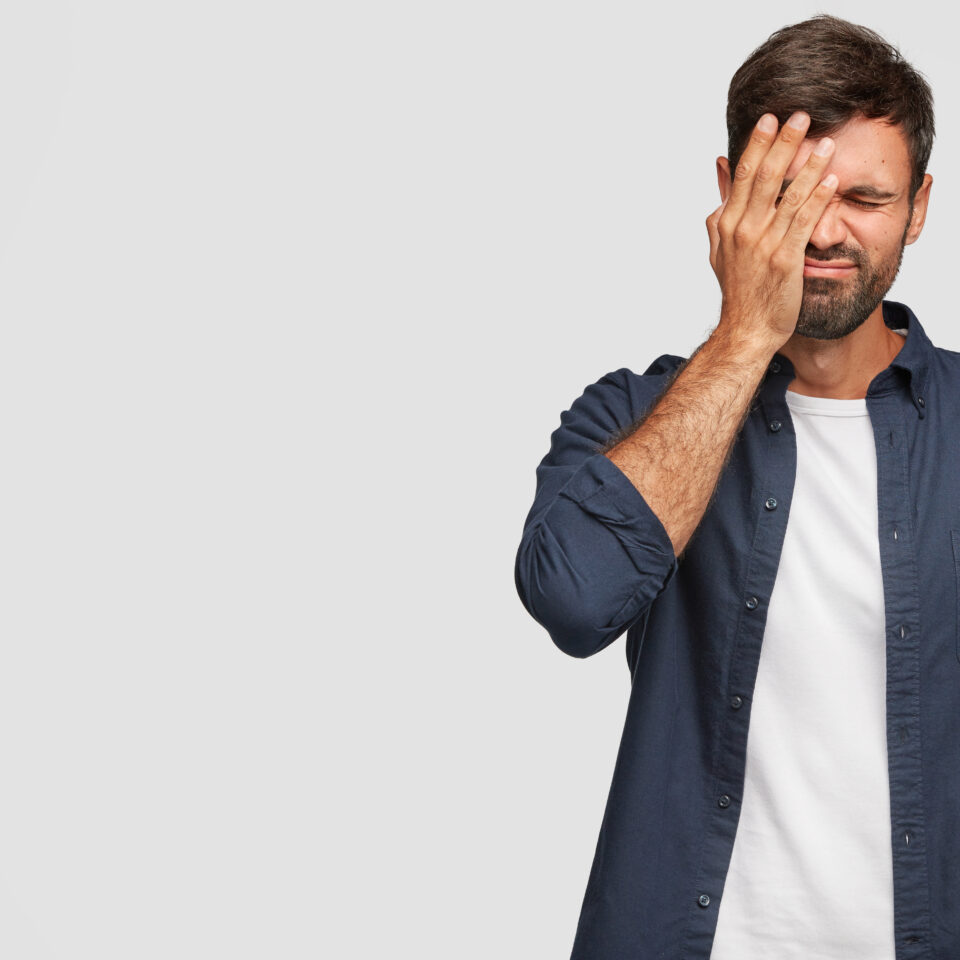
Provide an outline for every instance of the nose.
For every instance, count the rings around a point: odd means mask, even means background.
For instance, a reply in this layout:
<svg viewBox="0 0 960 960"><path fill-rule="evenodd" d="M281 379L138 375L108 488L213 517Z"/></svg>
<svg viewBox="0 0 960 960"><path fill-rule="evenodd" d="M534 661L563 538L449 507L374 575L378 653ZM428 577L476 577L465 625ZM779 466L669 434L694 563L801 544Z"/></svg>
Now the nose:
<svg viewBox="0 0 960 960"><path fill-rule="evenodd" d="M814 229L809 240L809 244L819 249L826 249L842 243L846 240L847 229L843 221L839 199L834 198L829 202Z"/></svg>

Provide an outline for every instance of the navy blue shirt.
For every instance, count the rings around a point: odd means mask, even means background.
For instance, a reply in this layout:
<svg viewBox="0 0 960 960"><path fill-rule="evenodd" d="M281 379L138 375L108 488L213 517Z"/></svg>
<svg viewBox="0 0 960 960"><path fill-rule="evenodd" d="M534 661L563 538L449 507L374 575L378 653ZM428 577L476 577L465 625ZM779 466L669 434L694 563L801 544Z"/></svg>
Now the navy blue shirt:
<svg viewBox="0 0 960 960"><path fill-rule="evenodd" d="M769 600L775 583L796 474L796 437L784 393L795 371L785 354L772 359L702 520L678 560L662 523L630 480L603 452L616 434L635 425L669 386L686 358L663 354L641 376L624 367L591 384L566 411L536 472L536 491L516 556L515 584L524 606L564 653L584 659L624 634L631 687L623 732L570 960L708 960L740 814L751 706ZM896 958L960 959L960 353L934 346L908 306L885 299L882 318L889 328L908 330L898 356L870 382L866 397L877 453L878 531L885 608L887 741Z"/></svg>

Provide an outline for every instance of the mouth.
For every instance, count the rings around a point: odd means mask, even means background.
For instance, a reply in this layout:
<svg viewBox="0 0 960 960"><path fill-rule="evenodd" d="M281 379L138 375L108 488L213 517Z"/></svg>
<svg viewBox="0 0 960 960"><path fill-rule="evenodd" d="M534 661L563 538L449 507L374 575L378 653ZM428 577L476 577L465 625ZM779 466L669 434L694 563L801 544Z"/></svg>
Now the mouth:
<svg viewBox="0 0 960 960"><path fill-rule="evenodd" d="M854 273L857 268L855 264L836 261L820 261L806 258L804 262L803 277L843 277Z"/></svg>

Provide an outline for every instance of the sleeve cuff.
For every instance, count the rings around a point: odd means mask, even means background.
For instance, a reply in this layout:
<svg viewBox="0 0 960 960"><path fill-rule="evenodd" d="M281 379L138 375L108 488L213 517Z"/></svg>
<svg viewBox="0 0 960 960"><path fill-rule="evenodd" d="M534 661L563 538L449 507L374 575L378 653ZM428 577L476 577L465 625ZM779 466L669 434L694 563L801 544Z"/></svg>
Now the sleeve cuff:
<svg viewBox="0 0 960 960"><path fill-rule="evenodd" d="M560 495L571 500L614 531L632 557L638 551L643 554L648 565L651 551L662 554L664 562L672 566L670 577L675 570L677 562L672 543L663 524L639 491L617 465L604 454L598 453L585 460L560 491Z"/></svg>

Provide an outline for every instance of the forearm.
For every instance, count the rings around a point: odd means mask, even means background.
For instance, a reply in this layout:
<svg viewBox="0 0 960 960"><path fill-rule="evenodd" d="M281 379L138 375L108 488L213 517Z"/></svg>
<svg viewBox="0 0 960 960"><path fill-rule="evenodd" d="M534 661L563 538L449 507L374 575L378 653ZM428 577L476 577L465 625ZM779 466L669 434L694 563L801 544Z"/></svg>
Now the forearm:
<svg viewBox="0 0 960 960"><path fill-rule="evenodd" d="M591 384L561 415L561 425L552 433L550 450L537 467L537 491L527 516L515 563L516 589L527 611L548 631L558 648L575 657L587 657L604 648L638 620L678 570L668 533L630 480L600 449L613 438L632 428L663 391L682 358L664 354L639 377L624 367Z"/></svg>
<svg viewBox="0 0 960 960"><path fill-rule="evenodd" d="M771 359L777 348L772 340L745 335L721 323L682 368L664 394L632 433L602 451L631 481L661 521L679 558L702 518Z"/></svg>

